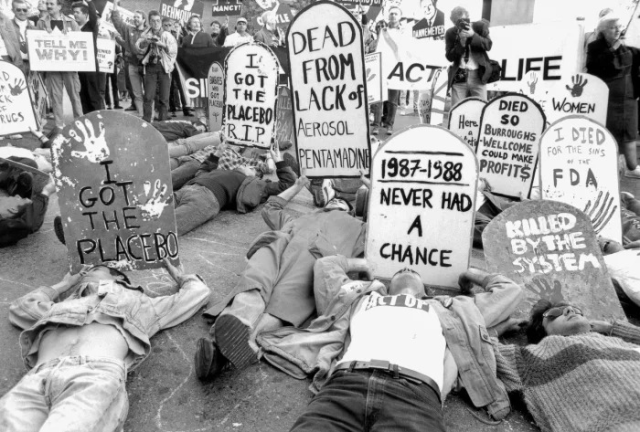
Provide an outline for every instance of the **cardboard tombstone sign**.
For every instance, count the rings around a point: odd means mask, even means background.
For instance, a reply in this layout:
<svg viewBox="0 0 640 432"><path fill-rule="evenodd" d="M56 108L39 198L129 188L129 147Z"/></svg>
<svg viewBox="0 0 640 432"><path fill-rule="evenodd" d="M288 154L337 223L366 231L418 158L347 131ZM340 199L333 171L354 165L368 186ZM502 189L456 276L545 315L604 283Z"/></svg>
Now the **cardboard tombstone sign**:
<svg viewBox="0 0 640 432"><path fill-rule="evenodd" d="M226 57L224 74L225 80L224 91L223 130L229 142L234 144L264 148L269 148L275 133L278 75L278 60L271 50L264 44L257 42L251 42L234 47Z"/></svg>
<svg viewBox="0 0 640 432"><path fill-rule="evenodd" d="M99 111L78 118L55 139L52 146L54 172L65 236L72 273L78 272L84 264L108 264L122 269L135 270L161 267L161 260L167 256L174 265L178 265L178 240L172 199L173 195L167 146L161 134L149 124L136 117L119 112Z"/></svg>
<svg viewBox="0 0 640 432"><path fill-rule="evenodd" d="M30 128L38 129L36 117L31 98L27 80L22 70L11 63L4 61L0 61L0 136L29 132Z"/></svg>
<svg viewBox="0 0 640 432"><path fill-rule="evenodd" d="M536 102L526 96L515 93L508 93L491 100L482 110L479 139L476 151L479 164L479 176L486 179L491 186L494 193L515 198L528 197L534 177L538 157L539 141L545 126L546 119L542 110Z"/></svg>
<svg viewBox="0 0 640 432"><path fill-rule="evenodd" d="M593 75L577 73L564 77L559 83L552 87L547 96L547 100L545 106L545 112L547 116L547 120L552 123L563 117L570 115L583 115L602 124L606 124L609 93L609 89L606 83L601 79Z"/></svg>
<svg viewBox="0 0 640 432"><path fill-rule="evenodd" d="M291 92L287 86L279 86L276 126L276 130L277 136L276 141L278 145L281 145L288 142L293 143L295 139L294 137L293 114L292 107Z"/></svg>
<svg viewBox="0 0 640 432"><path fill-rule="evenodd" d="M528 317L532 306L542 297L556 303L563 301L578 307L591 319L626 319L620 305L598 245L589 217L571 205L553 201L542 200L522 202L509 208L492 220L485 229L482 236L485 256L489 271L502 274L522 286L526 300L521 303L516 312L518 317Z"/></svg>
<svg viewBox="0 0 640 432"><path fill-rule="evenodd" d="M370 104L384 101L383 98L382 61L382 57L381 53L373 53L365 55L365 61L367 85L368 103Z"/></svg>
<svg viewBox="0 0 640 432"><path fill-rule="evenodd" d="M222 67L218 62L213 62L209 70L208 77L208 89L209 95L208 99L209 107L209 130L212 132L221 130L224 105L224 71Z"/></svg>
<svg viewBox="0 0 640 432"><path fill-rule="evenodd" d="M455 105L451 110L449 114L448 129L463 140L475 151L478 141L481 114L486 102L478 98L467 98Z"/></svg>
<svg viewBox="0 0 640 432"><path fill-rule="evenodd" d="M368 229L365 254L374 267L376 276L385 279L391 278L398 270L408 267L418 272L425 284L445 288L458 289L458 275L468 268L472 245L478 167L474 152L462 140L446 129L436 126L418 125L397 133L376 152L372 166L372 184L369 196Z"/></svg>
<svg viewBox="0 0 640 432"><path fill-rule="evenodd" d="M44 30L28 30L27 37L28 53L31 71L66 71L79 72L84 71L95 72L96 67L93 37L91 33L87 32L74 31L63 33L56 29L50 33Z"/></svg>
<svg viewBox="0 0 640 432"><path fill-rule="evenodd" d="M618 161L617 144L615 139L607 129L598 123L583 116L568 116L557 121L542 135L540 146L540 178L542 198L567 203L585 212L590 217L596 234L622 243L621 208L618 175Z"/></svg>
<svg viewBox="0 0 640 432"><path fill-rule="evenodd" d="M295 16L287 34L287 41L290 64L290 76L293 99L294 124L299 164L309 178L336 177L359 177L361 171L368 175L370 164L368 102L361 26L345 8L331 1L321 0L308 6Z"/></svg>
<svg viewBox="0 0 640 432"><path fill-rule="evenodd" d="M547 90L542 83L542 77L540 72L532 70L526 73L520 81L518 92L537 102L546 114L546 107L545 107L547 95Z"/></svg>

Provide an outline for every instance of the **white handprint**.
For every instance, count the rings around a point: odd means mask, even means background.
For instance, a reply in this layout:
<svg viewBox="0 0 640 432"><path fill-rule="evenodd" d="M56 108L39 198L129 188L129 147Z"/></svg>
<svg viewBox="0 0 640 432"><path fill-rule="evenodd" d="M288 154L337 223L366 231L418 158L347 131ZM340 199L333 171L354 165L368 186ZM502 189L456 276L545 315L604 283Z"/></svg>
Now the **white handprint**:
<svg viewBox="0 0 640 432"><path fill-rule="evenodd" d="M105 139L105 133L104 124L101 122L98 123L98 127L100 135L96 136L93 125L88 119L84 119L84 126L80 120L75 121L76 128L82 133L83 137L79 137L75 130L71 129L69 133L74 140L79 143L83 143L87 151L72 151L71 156L79 158L84 158L93 163L98 163L108 158L110 154L110 152Z"/></svg>
<svg viewBox="0 0 640 432"><path fill-rule="evenodd" d="M147 202L142 205L138 204L137 206L141 209L141 213L143 220L147 221L159 218L162 213L165 206L167 206L172 196L165 198L165 195L168 189L167 184L162 184L160 180L155 180L153 192L151 192L151 181L146 181L143 185Z"/></svg>

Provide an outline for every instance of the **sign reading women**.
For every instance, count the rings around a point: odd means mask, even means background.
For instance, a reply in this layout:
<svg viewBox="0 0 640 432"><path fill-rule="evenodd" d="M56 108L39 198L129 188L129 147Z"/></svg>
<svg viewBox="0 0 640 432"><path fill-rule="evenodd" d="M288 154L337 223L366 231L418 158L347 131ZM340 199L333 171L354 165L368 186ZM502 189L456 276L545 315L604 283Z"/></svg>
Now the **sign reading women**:
<svg viewBox="0 0 640 432"><path fill-rule="evenodd" d="M361 171L368 175L370 164L368 101L365 78L364 55L361 26L345 8L330 1L322 0L308 6L296 16L289 28L287 38L290 66L290 75L293 98L294 126L300 167L309 178L328 177L359 177Z"/></svg>
<svg viewBox="0 0 640 432"><path fill-rule="evenodd" d="M481 114L486 102L478 98L467 98L455 105L451 110L449 114L449 118L448 129L463 140L475 151L478 141Z"/></svg>
<svg viewBox="0 0 640 432"><path fill-rule="evenodd" d="M28 132L31 128L37 129L38 128L35 114L25 76L22 70L11 63L0 60L0 136L16 134L24 132Z"/></svg>
<svg viewBox="0 0 640 432"><path fill-rule="evenodd" d="M406 267L412 268L420 274L424 283L433 286L458 289L458 275L468 268L471 250L474 220L478 166L472 149L451 132L441 127L425 125L412 127L395 135L375 153L372 168L372 186L370 191L368 219L369 227L366 244L366 258L374 264L376 276L389 279L399 270Z"/></svg>
<svg viewBox="0 0 640 432"><path fill-rule="evenodd" d="M208 91L209 95L208 99L209 103L209 130L213 132L218 131L222 128L222 120L224 104L224 72L221 65L217 62L213 62L209 70L208 77Z"/></svg>
<svg viewBox="0 0 640 432"><path fill-rule="evenodd" d="M111 264L123 269L136 270L161 267L161 260L167 257L178 266L178 240L172 201L173 193L166 142L160 133L147 123L136 117L119 112L98 111L79 118L65 128L52 144L54 172L72 274L78 272L84 264Z"/></svg>
<svg viewBox="0 0 640 432"><path fill-rule="evenodd" d="M230 51L225 60L225 73L223 123L223 130L229 142L235 144L265 148L269 148L275 133L278 75L278 60L271 50L261 43L257 42L250 42L236 47Z"/></svg>
<svg viewBox="0 0 640 432"><path fill-rule="evenodd" d="M574 116L563 118L551 125L541 138L540 149L540 177L542 198L570 204L585 212L590 218L596 233L606 238L622 242L621 210L618 175L617 171L618 163L617 142L606 128L594 121L583 116Z"/></svg>

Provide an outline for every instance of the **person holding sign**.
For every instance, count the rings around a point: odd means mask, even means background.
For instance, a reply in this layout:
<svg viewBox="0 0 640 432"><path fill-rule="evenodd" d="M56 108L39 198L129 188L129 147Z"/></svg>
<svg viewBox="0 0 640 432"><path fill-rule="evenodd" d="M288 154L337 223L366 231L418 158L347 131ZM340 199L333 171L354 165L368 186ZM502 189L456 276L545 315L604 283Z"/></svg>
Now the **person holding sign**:
<svg viewBox="0 0 640 432"><path fill-rule="evenodd" d="M165 258L164 264L169 274L180 285L176 294L154 297L147 296L142 287L132 285L127 276L115 269L104 266L96 266L74 275L68 274L57 284L41 287L14 301L9 307L9 322L23 330L20 339L25 364L30 371L8 392L0 399L0 429L4 432L33 431L43 430L112 431L121 429L128 411L128 402L125 385L127 372L139 366L151 352L150 338L161 330L173 327L187 320L208 301L210 290L197 275L185 275Z"/></svg>

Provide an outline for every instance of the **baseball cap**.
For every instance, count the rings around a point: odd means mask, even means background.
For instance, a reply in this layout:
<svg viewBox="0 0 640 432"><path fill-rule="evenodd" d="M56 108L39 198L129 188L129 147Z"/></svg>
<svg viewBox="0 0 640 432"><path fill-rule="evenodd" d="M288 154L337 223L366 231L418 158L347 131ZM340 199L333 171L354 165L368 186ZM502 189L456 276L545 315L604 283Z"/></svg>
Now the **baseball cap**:
<svg viewBox="0 0 640 432"><path fill-rule="evenodd" d="M239 17L236 22L236 24L241 23L239 22L244 22L245 24L247 23L247 19L243 17Z"/></svg>

